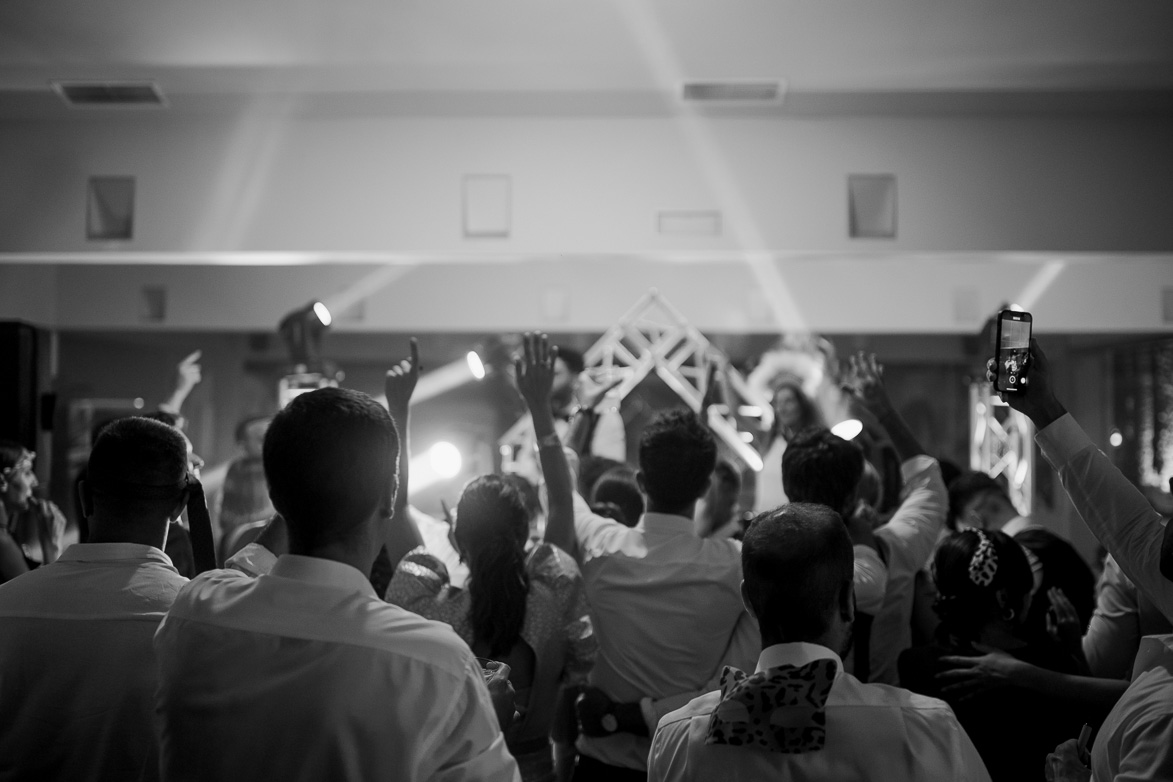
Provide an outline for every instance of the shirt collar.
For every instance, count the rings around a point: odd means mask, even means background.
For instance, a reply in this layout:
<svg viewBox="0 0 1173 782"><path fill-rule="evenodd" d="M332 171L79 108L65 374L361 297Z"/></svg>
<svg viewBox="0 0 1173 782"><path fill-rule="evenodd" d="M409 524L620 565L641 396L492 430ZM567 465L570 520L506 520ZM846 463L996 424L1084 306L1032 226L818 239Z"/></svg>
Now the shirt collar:
<svg viewBox="0 0 1173 782"><path fill-rule="evenodd" d="M1164 667L1173 673L1173 634L1146 636L1141 639L1132 674L1132 680L1135 681L1139 675L1158 667Z"/></svg>
<svg viewBox="0 0 1173 782"><path fill-rule="evenodd" d="M1000 530L1009 537L1013 537L1031 525L1030 519L1019 515L1008 521Z"/></svg>
<svg viewBox="0 0 1173 782"><path fill-rule="evenodd" d="M124 542L108 542L104 543L77 543L70 546L59 556L58 561L94 562L109 562L133 560L148 560L174 567L171 558L161 550L153 546Z"/></svg>
<svg viewBox="0 0 1173 782"><path fill-rule="evenodd" d="M763 649L760 655L756 673L772 668L787 665L799 667L821 659L833 659L836 663L836 680L843 673L843 664L840 656L830 649L821 645L804 642L792 642L772 645Z"/></svg>
<svg viewBox="0 0 1173 782"><path fill-rule="evenodd" d="M271 570L270 575L350 592L358 592L373 599L379 599L368 578L351 565L322 558L299 555L286 554L279 557Z"/></svg>
<svg viewBox="0 0 1173 782"><path fill-rule="evenodd" d="M645 512L641 517L638 527L646 531L652 531L670 534L687 534L695 537L695 526L692 519L684 516L654 512Z"/></svg>

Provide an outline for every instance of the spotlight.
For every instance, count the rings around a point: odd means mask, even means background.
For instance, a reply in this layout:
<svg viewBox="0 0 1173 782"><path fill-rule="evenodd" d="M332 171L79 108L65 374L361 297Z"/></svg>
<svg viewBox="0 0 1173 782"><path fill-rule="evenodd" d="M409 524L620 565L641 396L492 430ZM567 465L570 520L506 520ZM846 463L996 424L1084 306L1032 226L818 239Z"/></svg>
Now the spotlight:
<svg viewBox="0 0 1173 782"><path fill-rule="evenodd" d="M429 450L429 460L433 469L441 479L450 479L459 474L462 464L462 457L460 451L451 442L441 441L432 446Z"/></svg>
<svg viewBox="0 0 1173 782"><path fill-rule="evenodd" d="M1124 439L1122 433L1118 430L1113 430L1109 437L1109 442L1112 447L1120 447L1123 443Z"/></svg>
<svg viewBox="0 0 1173 782"><path fill-rule="evenodd" d="M466 357L468 367L475 380L482 380L486 374L484 363L478 353L475 351L469 351Z"/></svg>
<svg viewBox="0 0 1173 782"><path fill-rule="evenodd" d="M327 307L320 301L315 300L287 314L280 322L278 330L290 351L291 361L296 365L307 366L318 359L322 333L332 324L332 317Z"/></svg>
<svg viewBox="0 0 1173 782"><path fill-rule="evenodd" d="M831 433L845 440L851 441L863 431L863 425L861 421L857 419L847 419L837 424L831 428Z"/></svg>

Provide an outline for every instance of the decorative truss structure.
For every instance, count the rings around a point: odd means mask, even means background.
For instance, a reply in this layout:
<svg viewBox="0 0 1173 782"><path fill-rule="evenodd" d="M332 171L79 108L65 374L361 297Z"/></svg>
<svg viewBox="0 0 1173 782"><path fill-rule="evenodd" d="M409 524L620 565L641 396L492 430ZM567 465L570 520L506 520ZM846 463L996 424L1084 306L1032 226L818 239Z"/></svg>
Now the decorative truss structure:
<svg viewBox="0 0 1173 782"><path fill-rule="evenodd" d="M1011 409L993 392L989 383L977 382L970 385L971 430L970 469L983 471L992 477L1004 476L1011 500L1022 515L1029 516L1032 509L1034 471L1033 425L1026 416Z"/></svg>
<svg viewBox="0 0 1173 782"><path fill-rule="evenodd" d="M717 366L716 381L746 404L764 411L770 404L750 387L743 376L729 362L728 357L716 347L656 290L652 288L584 354L585 371L598 383L620 382L608 397L624 399L650 374L655 373L698 415L705 400L705 385L710 366ZM745 464L755 471L762 470L762 459L756 450L746 442L725 405L710 404L707 413L708 425ZM503 455L513 452L527 441L532 425L529 415L525 415L498 441Z"/></svg>

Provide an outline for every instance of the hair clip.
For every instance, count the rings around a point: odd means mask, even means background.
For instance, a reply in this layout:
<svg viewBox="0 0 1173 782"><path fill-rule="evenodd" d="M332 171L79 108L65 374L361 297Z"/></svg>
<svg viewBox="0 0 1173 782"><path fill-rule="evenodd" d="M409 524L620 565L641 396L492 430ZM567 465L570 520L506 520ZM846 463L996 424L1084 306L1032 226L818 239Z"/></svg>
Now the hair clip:
<svg viewBox="0 0 1173 782"><path fill-rule="evenodd" d="M979 544L971 558L968 570L969 579L976 585L982 587L989 586L992 582L998 567L998 558L991 539L986 532L979 530L974 530L979 539Z"/></svg>

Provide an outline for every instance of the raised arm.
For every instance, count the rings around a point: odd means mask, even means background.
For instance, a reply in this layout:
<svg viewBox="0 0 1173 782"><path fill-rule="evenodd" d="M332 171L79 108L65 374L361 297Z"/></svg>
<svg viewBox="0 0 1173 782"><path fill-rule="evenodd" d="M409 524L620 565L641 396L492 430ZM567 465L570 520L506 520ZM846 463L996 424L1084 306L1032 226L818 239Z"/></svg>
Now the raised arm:
<svg viewBox="0 0 1173 782"><path fill-rule="evenodd" d="M526 333L523 338L523 354L514 360L518 390L530 412L547 490L548 514L544 540L558 547L577 558L577 545L574 522L573 490L569 465L560 440L555 430L554 419L549 406L549 397L558 349L550 344L546 334Z"/></svg>
<svg viewBox="0 0 1173 782"><path fill-rule="evenodd" d="M882 379L884 367L878 363L874 355L861 352L849 358L849 369L844 388L875 416L890 438L902 462L927 452L891 403Z"/></svg>
<svg viewBox="0 0 1173 782"><path fill-rule="evenodd" d="M408 512L408 495L410 454L409 437L409 414L411 398L421 371L417 340L413 337L410 341L410 357L399 362L386 373L384 387L390 414L396 425L399 436L398 471L399 483L392 507L392 521L387 527L387 537L385 542L392 569L412 549L424 543Z"/></svg>
<svg viewBox="0 0 1173 782"><path fill-rule="evenodd" d="M1054 393L1049 363L1037 341L1032 339L1030 381L1024 390L1002 394L1008 405L1031 419L1038 431L1036 438L1044 456L1052 464L1076 510L1098 540L1115 559L1123 573L1168 617L1173 617L1173 581L1161 574L1161 550L1166 531L1166 520L1150 505L1145 497L1092 442L1066 410ZM992 380L992 367L987 363L987 378Z"/></svg>
<svg viewBox="0 0 1173 782"><path fill-rule="evenodd" d="M183 404L190 393L201 380L201 369L199 361L203 351L197 350L187 356L178 364L176 374L176 386L169 398L159 405L159 409L179 415Z"/></svg>

